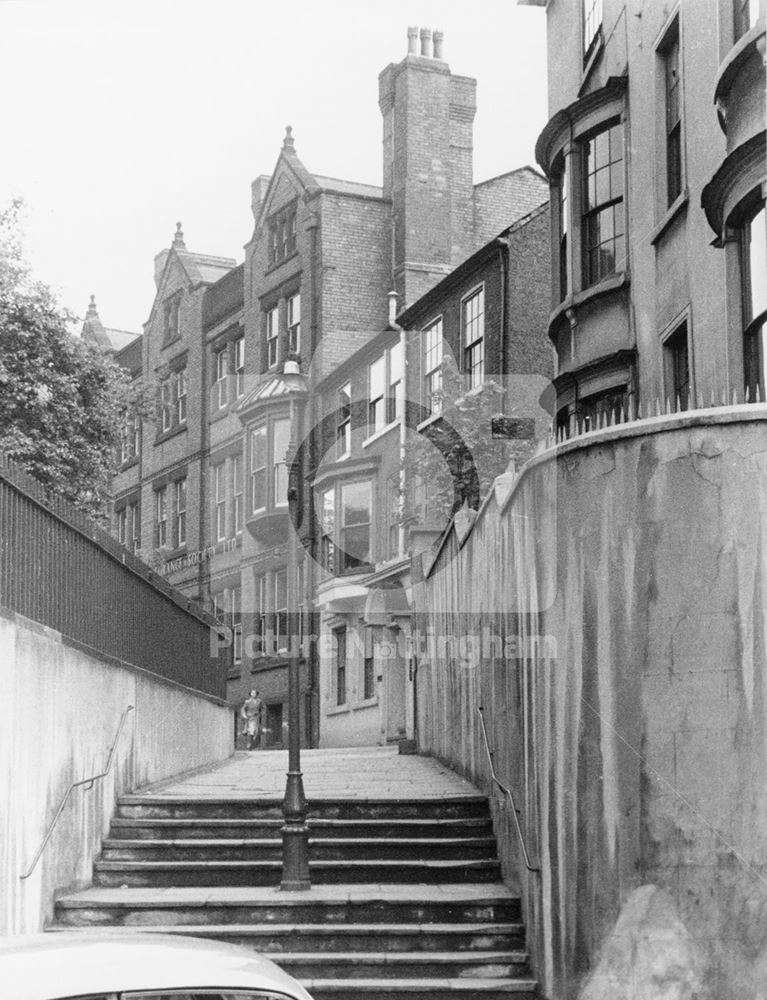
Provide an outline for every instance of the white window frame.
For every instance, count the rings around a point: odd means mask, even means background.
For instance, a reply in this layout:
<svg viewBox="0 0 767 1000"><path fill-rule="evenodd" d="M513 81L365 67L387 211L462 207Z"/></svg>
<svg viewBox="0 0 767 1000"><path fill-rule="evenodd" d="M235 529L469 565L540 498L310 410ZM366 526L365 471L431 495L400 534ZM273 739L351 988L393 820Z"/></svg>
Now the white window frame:
<svg viewBox="0 0 767 1000"><path fill-rule="evenodd" d="M342 459L348 457L351 452L351 382L347 380L337 391L336 453L336 459ZM344 395L349 402L343 403Z"/></svg>
<svg viewBox="0 0 767 1000"><path fill-rule="evenodd" d="M217 542L227 540L227 525L226 468L227 464L225 460L213 466L214 490L214 534Z"/></svg>
<svg viewBox="0 0 767 1000"><path fill-rule="evenodd" d="M175 537L176 547L181 547L186 545L187 537L186 531L187 527L187 508L186 504L187 494L187 479L185 477L175 481L174 485L175 501Z"/></svg>
<svg viewBox="0 0 767 1000"><path fill-rule="evenodd" d="M175 374L176 418L176 423L180 425L186 423L187 417L187 384L186 365L178 370Z"/></svg>
<svg viewBox="0 0 767 1000"><path fill-rule="evenodd" d="M279 306L276 305L266 312L266 334L267 356L267 368L272 368L279 362Z"/></svg>
<svg viewBox="0 0 767 1000"><path fill-rule="evenodd" d="M251 429L249 445L250 449L250 509L253 514L259 513L267 508L269 491L268 480L268 429L266 424L262 424ZM255 466L255 443L257 439L263 439L263 464ZM256 499L256 483L259 476L263 476L263 495L264 503L257 507L255 503Z"/></svg>
<svg viewBox="0 0 767 1000"><path fill-rule="evenodd" d="M241 454L232 456L232 473L234 520L235 534L240 535L243 529L244 500L243 493L243 463Z"/></svg>
<svg viewBox="0 0 767 1000"><path fill-rule="evenodd" d="M244 335L238 337L233 341L235 380L235 394L237 398L241 397L244 393L245 375L245 340Z"/></svg>
<svg viewBox="0 0 767 1000"><path fill-rule="evenodd" d="M444 354L443 323L443 317L439 316L424 328L422 334L422 406L429 416L438 416L442 410L442 399L433 400L434 393L441 391L443 382L442 369Z"/></svg>
<svg viewBox="0 0 767 1000"><path fill-rule="evenodd" d="M155 523L157 548L165 548L168 544L167 522L168 518L168 501L167 486L159 487L155 492Z"/></svg>
<svg viewBox="0 0 767 1000"><path fill-rule="evenodd" d="M485 285L481 283L461 298L461 333L463 364L463 370L469 382L469 389L477 388L483 384L485 376ZM475 314L466 315L471 303L476 300L481 304ZM480 358L478 364L473 360L475 351L479 353Z"/></svg>
<svg viewBox="0 0 767 1000"><path fill-rule="evenodd" d="M214 386L216 407L219 411L227 406L228 400L227 384L228 380L228 352L226 346L216 351L214 355L215 377Z"/></svg>
<svg viewBox="0 0 767 1000"><path fill-rule="evenodd" d="M396 424L400 420L402 404L402 384L404 376L404 367L400 340L382 352L368 367L368 424L367 428L368 438L372 438ZM377 371L381 370L380 386L375 386L376 395L374 397L374 368L376 372L375 379L379 381Z"/></svg>
<svg viewBox="0 0 767 1000"><path fill-rule="evenodd" d="M287 317L288 349L289 353L300 354L301 346L301 296L299 291L287 298Z"/></svg>

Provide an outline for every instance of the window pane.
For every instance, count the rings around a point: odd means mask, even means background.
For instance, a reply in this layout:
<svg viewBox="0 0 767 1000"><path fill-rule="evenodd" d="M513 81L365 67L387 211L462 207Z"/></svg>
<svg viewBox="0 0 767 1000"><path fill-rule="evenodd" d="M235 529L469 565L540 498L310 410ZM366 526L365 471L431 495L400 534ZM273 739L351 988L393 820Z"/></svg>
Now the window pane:
<svg viewBox="0 0 767 1000"><path fill-rule="evenodd" d="M750 319L754 318L767 308L767 221L764 205L751 221L748 228L750 295Z"/></svg>
<svg viewBox="0 0 767 1000"><path fill-rule="evenodd" d="M369 366L369 374L370 396L371 400L383 395L385 384L385 357L382 356Z"/></svg>
<svg viewBox="0 0 767 1000"><path fill-rule="evenodd" d="M344 526L370 522L371 486L368 482L348 484L342 485L342 513Z"/></svg>
<svg viewBox="0 0 767 1000"><path fill-rule="evenodd" d="M287 504L288 474L288 468L286 457L290 442L290 419L275 421L272 428L273 454L273 481L274 501L275 505Z"/></svg>

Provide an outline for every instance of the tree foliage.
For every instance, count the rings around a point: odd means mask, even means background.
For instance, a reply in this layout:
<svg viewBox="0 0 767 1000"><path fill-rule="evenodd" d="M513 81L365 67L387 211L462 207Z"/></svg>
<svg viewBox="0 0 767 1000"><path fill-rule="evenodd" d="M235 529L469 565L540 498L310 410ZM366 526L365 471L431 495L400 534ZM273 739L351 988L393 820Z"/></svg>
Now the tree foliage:
<svg viewBox="0 0 767 1000"><path fill-rule="evenodd" d="M23 257L19 236L18 201L0 213L0 451L17 460L29 473L91 515L100 515L109 496L114 454L124 412L129 402L127 380L119 367L95 348L69 333L68 325L73 318L58 307L49 288L32 277Z"/></svg>
<svg viewBox="0 0 767 1000"><path fill-rule="evenodd" d="M499 383L488 379L481 386L467 390L464 379L452 358L446 357L442 364L442 387L434 394L435 408L441 415L409 444L406 462L406 481L413 486L407 499L407 512L413 520L427 508L430 520L441 524L463 504L476 508L490 489L495 478L505 472L511 460L522 462L529 457L533 446L528 442L493 438L491 431L493 419L503 414L512 415L514 411L504 406L504 390Z"/></svg>

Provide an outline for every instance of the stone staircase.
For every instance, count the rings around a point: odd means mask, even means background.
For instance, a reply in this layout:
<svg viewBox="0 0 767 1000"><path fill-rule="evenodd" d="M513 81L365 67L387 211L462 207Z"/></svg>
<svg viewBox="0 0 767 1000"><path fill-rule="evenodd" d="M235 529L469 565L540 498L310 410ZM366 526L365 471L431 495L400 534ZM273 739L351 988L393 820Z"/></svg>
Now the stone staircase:
<svg viewBox="0 0 767 1000"><path fill-rule="evenodd" d="M268 956L306 985L317 1000L440 1000L444 997L532 1000L536 985L530 976L518 898L501 882L487 800L479 796L393 800L324 799L310 804L310 892L284 893L278 890L281 871L280 808L275 798L188 798L146 794L123 797L94 870L94 887L56 900L54 930L71 928L158 931L198 935L244 944Z"/></svg>

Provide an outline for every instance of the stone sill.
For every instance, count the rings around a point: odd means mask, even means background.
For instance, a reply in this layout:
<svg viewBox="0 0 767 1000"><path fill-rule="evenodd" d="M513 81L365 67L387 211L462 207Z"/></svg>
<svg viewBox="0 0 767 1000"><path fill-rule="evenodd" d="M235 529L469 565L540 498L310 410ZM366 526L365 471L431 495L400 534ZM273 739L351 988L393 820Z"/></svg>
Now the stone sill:
<svg viewBox="0 0 767 1000"><path fill-rule="evenodd" d="M664 216L652 232L650 236L650 242L654 247L660 241L666 232L677 217L686 211L689 199L689 190L685 187L681 193L668 209Z"/></svg>

